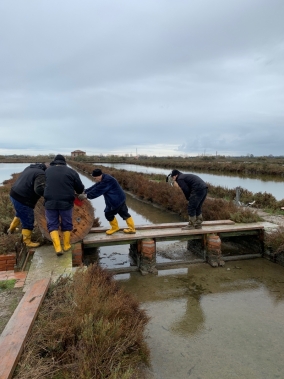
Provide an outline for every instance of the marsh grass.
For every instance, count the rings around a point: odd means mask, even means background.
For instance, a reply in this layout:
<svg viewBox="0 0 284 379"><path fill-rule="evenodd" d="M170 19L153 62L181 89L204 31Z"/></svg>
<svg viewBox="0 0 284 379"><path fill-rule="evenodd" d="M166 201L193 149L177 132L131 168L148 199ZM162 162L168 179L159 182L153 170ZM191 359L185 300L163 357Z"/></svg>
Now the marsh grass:
<svg viewBox="0 0 284 379"><path fill-rule="evenodd" d="M279 227L276 229L269 233L266 233L265 238L265 245L268 250L274 255L277 255L284 252L284 227Z"/></svg>
<svg viewBox="0 0 284 379"><path fill-rule="evenodd" d="M91 379L107 378L112 379L125 379L136 378L135 374L139 364L148 360L149 352L143 336L144 329L149 319L145 311L140 308L138 301L120 288L111 275L97 265L93 265L84 270L83 268L78 270L73 277L61 278L49 291L41 309L31 335L28 340L14 378L21 379L57 378L68 379L74 378Z"/></svg>
<svg viewBox="0 0 284 379"><path fill-rule="evenodd" d="M107 173L114 176L118 181L124 190L128 191L140 199L152 203L157 204L165 209L179 214L184 220L188 220L187 202L180 188L170 186L165 180L165 176L160 176L160 181L153 180L154 177L157 178L157 174L153 175L149 175L121 170L117 170L109 167L97 166ZM208 194L203 206L203 216L204 220L220 220L231 219L236 222L252 222L261 221L260 217L256 215L252 208L247 208L237 207L233 201L236 192L219 186L216 187L209 185ZM72 163L76 169L91 173L95 166L84 163ZM246 191L245 194L249 196Z"/></svg>
<svg viewBox="0 0 284 379"><path fill-rule="evenodd" d="M6 234L2 232L1 234L0 232L0 255L5 255L16 252L16 244L20 244L21 242L21 235L17 233L9 235Z"/></svg>
<svg viewBox="0 0 284 379"><path fill-rule="evenodd" d="M0 281L0 290L5 290L14 288L14 286L16 282L16 280L15 279L12 279L8 280Z"/></svg>

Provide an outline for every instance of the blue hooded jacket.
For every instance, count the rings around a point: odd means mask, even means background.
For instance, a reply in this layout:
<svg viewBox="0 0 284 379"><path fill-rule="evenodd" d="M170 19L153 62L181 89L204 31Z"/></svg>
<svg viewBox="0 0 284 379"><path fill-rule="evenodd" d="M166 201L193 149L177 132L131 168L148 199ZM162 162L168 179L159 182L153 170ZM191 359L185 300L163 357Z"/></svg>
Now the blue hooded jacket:
<svg viewBox="0 0 284 379"><path fill-rule="evenodd" d="M103 195L105 200L106 207L104 212L108 212L117 208L125 202L126 197L124 192L115 178L108 174L102 174L102 180L84 191L87 195L88 199L93 199Z"/></svg>

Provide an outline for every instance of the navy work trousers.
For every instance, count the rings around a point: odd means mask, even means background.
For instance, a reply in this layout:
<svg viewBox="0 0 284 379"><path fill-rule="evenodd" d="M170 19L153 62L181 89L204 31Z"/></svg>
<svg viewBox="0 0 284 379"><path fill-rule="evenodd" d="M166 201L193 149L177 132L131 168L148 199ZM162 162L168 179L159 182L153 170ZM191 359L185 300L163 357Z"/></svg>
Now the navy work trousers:
<svg viewBox="0 0 284 379"><path fill-rule="evenodd" d="M192 192L188 200L188 213L190 217L199 216L202 212L202 206L204 202L207 195L207 188L203 189Z"/></svg>
<svg viewBox="0 0 284 379"><path fill-rule="evenodd" d="M106 211L105 214L106 219L110 222L111 221L113 221L116 214L120 214L118 215L124 220L125 220L132 216L128 213L128 208L125 202L117 208L109 211Z"/></svg>
<svg viewBox="0 0 284 379"><path fill-rule="evenodd" d="M16 216L20 219L22 226L23 229L33 230L34 226L34 209L23 204L19 202L12 197L10 195L10 198L16 212Z"/></svg>
<svg viewBox="0 0 284 379"><path fill-rule="evenodd" d="M53 209L47 209L46 208L45 213L47 224L47 226L49 233L55 230L59 230L59 226L60 227L62 232L67 231L72 231L73 229L72 216L73 212L73 208L67 210Z"/></svg>

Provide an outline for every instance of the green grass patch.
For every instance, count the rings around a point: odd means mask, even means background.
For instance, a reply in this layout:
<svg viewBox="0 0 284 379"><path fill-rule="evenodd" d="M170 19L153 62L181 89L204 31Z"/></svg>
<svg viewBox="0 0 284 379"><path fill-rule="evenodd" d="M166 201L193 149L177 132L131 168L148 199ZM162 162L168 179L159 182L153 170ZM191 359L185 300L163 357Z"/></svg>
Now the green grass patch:
<svg viewBox="0 0 284 379"><path fill-rule="evenodd" d="M5 290L14 288L14 286L16 282L16 280L15 279L12 279L8 280L0 281L0 290Z"/></svg>
<svg viewBox="0 0 284 379"><path fill-rule="evenodd" d="M264 213L265 212L271 215L277 215L284 216L284 211L280 209L274 209L266 208L268 209L264 209Z"/></svg>

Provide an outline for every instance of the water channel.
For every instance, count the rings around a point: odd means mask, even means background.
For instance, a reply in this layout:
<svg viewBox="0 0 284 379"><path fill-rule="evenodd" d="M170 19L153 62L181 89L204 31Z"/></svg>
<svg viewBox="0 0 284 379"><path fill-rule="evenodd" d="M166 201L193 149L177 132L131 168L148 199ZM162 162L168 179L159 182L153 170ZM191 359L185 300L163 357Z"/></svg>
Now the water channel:
<svg viewBox="0 0 284 379"><path fill-rule="evenodd" d="M284 177L275 178L269 177L255 178L232 175L216 174L211 174L200 172L192 172L185 170L180 170L184 173L192 173L196 174L202 178L205 182L210 183L215 186L219 186L231 189L233 189L239 186L253 193L261 192L264 193L264 192L272 194L277 200L282 200L284 197ZM128 171L141 172L147 174L161 174L167 176L172 170L153 167L143 166L132 164L103 163L98 163L96 164L117 169L123 169Z"/></svg>
<svg viewBox="0 0 284 379"><path fill-rule="evenodd" d="M117 275L116 278L125 289L137 297L151 318L146 331L146 339L150 350L151 366L146 371L142 379L277 379L284 379L283 343L284 337L284 268L264 259L256 259L244 261L226 262L226 266L214 269L206 264L190 265L172 270L159 270L158 275L141 276L138 272ZM127 196L127 204L136 223L141 224L180 221L176 215L166 212ZM105 266L118 264L129 265L128 246L122 246L103 248L99 253L101 266ZM9 178L12 173L21 172L26 165L16 166L5 164L4 175L0 164L0 182ZM92 201L96 216L99 217L102 225L109 225L103 216L104 202L102 197ZM178 256L189 253L176 243L170 250ZM82 180L87 187L93 184L91 178L80 174ZM163 251L168 250L162 245L158 259L167 259Z"/></svg>

